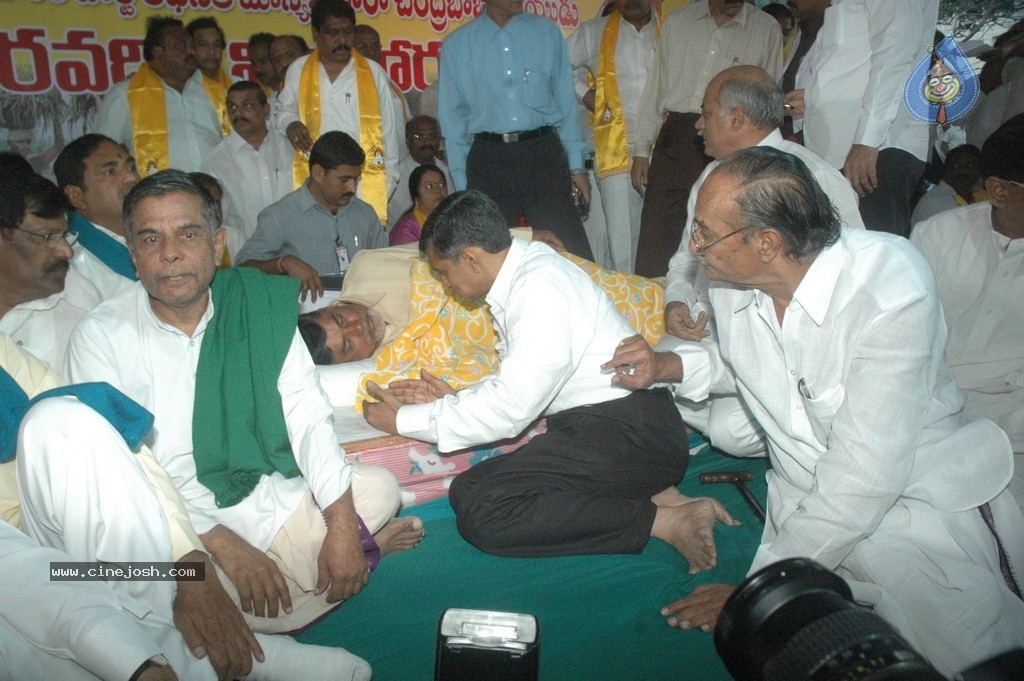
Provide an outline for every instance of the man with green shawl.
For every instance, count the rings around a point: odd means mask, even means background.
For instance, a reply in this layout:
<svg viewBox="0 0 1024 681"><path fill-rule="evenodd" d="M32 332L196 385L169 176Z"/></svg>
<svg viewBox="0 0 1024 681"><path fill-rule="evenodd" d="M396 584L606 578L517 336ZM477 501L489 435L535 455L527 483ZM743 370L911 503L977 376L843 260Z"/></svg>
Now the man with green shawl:
<svg viewBox="0 0 1024 681"><path fill-rule="evenodd" d="M69 370L75 381L107 381L150 410L155 416L154 430L147 442L180 491L200 540L236 589L239 601L253 630L269 632L290 631L305 625L362 589L381 554L414 547L423 534L422 522L414 518L392 519L399 506L398 486L392 475L383 469L347 462L333 430L332 410L317 382L314 366L296 330L298 281L246 269L216 270L225 243L217 204L185 174L171 170L152 175L134 187L124 202L126 240L140 281L100 306L75 331L69 349Z"/></svg>

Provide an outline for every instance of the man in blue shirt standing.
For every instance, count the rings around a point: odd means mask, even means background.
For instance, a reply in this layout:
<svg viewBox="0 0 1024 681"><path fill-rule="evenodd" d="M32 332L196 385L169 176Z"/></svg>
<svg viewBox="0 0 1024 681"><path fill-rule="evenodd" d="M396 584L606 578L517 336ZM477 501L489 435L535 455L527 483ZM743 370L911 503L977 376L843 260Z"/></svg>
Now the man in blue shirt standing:
<svg viewBox="0 0 1024 681"><path fill-rule="evenodd" d="M479 189L496 201L511 227L523 216L532 227L552 230L573 254L592 260L592 252L575 205L589 204L590 188L586 170L567 45L558 27L545 17L522 13L522 0L487 0L484 13L446 38L442 47L439 83L439 117L446 144L449 165L456 190Z"/></svg>

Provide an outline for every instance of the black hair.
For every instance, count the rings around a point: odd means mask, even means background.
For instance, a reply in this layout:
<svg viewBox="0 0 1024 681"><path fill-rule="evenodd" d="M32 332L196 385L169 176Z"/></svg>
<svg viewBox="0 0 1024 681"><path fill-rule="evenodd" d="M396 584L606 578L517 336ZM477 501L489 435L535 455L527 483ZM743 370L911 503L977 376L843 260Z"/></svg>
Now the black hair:
<svg viewBox="0 0 1024 681"><path fill-rule="evenodd" d="M511 238L505 218L495 202L482 192L474 190L453 193L445 198L431 214L423 227L418 248L425 253L431 244L440 258L455 260L467 246L476 246L489 253L498 253L510 247Z"/></svg>
<svg viewBox="0 0 1024 681"><path fill-rule="evenodd" d="M184 27L183 21L171 16L152 16L146 20L146 31L143 43L143 57L146 62L153 60L153 50L158 47L162 47L165 33L169 28Z"/></svg>
<svg viewBox="0 0 1024 681"><path fill-rule="evenodd" d="M355 13L351 6L344 0L316 0L311 6L310 24L314 30L319 31L328 18L332 17L339 18L349 18L354 27L356 23L356 18Z"/></svg>
<svg viewBox="0 0 1024 681"><path fill-rule="evenodd" d="M309 166L318 165L326 170L331 170L343 165L361 167L365 160L365 152L353 138L344 132L335 130L325 133L319 137L312 147L309 158Z"/></svg>
<svg viewBox="0 0 1024 681"><path fill-rule="evenodd" d="M46 219L62 217L70 208L68 200L63 192L51 181L35 173L0 179L0 229L18 229L28 213Z"/></svg>

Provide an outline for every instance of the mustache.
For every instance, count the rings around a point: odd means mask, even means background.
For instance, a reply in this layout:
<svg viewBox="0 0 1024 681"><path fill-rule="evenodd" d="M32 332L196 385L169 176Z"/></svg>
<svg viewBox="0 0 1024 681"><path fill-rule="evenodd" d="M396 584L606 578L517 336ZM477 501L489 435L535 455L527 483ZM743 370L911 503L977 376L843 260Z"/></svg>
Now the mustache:
<svg viewBox="0 0 1024 681"><path fill-rule="evenodd" d="M46 273L50 273L59 271L63 271L66 273L69 269L69 261L64 259L53 262L46 266L45 271Z"/></svg>
<svg viewBox="0 0 1024 681"><path fill-rule="evenodd" d="M344 50L350 50L352 49L350 45L342 43L332 48L331 52L334 53Z"/></svg>

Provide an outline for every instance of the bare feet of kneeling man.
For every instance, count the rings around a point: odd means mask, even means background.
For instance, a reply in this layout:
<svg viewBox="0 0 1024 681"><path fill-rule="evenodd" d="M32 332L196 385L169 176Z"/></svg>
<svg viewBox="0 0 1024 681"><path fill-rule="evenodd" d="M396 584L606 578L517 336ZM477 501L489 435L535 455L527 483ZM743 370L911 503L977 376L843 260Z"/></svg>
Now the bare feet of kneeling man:
<svg viewBox="0 0 1024 681"><path fill-rule="evenodd" d="M673 486L651 497L658 508L650 535L669 543L686 559L690 566L690 575L714 567L717 561L717 553L713 535L714 525L719 522L732 527L741 524L729 514L721 503L709 497L691 498L682 494Z"/></svg>

